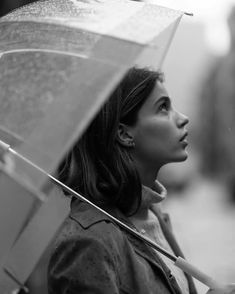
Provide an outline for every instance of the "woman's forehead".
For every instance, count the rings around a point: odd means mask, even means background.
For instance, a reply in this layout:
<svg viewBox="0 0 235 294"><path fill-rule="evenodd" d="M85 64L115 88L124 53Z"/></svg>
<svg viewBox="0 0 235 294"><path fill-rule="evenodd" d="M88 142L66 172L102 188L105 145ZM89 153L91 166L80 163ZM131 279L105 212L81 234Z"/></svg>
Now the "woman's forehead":
<svg viewBox="0 0 235 294"><path fill-rule="evenodd" d="M149 102L152 104L152 103L155 104L160 98L165 97L169 97L168 93L163 83L159 81L157 81L152 92L148 98Z"/></svg>

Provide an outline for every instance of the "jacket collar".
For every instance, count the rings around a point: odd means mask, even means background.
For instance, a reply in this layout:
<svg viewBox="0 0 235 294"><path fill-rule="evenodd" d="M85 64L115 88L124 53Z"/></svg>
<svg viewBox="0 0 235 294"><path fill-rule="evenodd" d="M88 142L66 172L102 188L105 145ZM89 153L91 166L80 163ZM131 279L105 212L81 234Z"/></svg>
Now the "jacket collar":
<svg viewBox="0 0 235 294"><path fill-rule="evenodd" d="M71 211L70 216L81 224L84 229L88 228L94 224L99 222L104 221L114 222L111 218L104 213L86 203L76 199L76 200L71 203ZM107 206L105 206L100 207L100 208L112 216L129 225L133 228L135 228L122 213L117 209L113 207Z"/></svg>

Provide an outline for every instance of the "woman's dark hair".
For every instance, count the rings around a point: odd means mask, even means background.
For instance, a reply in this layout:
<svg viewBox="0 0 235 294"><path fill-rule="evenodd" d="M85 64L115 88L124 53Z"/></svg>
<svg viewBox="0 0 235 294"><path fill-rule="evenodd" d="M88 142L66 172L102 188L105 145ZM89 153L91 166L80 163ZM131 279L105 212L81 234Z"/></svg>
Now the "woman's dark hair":
<svg viewBox="0 0 235 294"><path fill-rule="evenodd" d="M136 123L138 112L141 107L151 93L155 85L157 80L163 82L162 73L157 71L152 71L146 68L134 68L129 69L129 70L98 113L85 132L65 158L59 167L59 180L98 205L102 205L107 204L116 206L125 214L129 215L134 213L138 209L141 202L141 184L138 172L133 161L128 148L121 145L117 139L117 130L120 123L132 126Z"/></svg>

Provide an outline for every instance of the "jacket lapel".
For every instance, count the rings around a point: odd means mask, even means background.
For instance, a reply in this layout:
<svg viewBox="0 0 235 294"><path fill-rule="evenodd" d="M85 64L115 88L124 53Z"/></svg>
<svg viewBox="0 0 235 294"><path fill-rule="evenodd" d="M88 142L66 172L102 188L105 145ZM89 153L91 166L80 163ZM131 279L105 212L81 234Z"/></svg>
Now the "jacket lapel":
<svg viewBox="0 0 235 294"><path fill-rule="evenodd" d="M154 269L154 266L156 270L161 272L164 278L172 293L176 294L180 294L181 292L179 288L172 285L169 279L171 275L171 271L169 269L162 260L157 252L143 241L139 239L130 233L121 228L131 243L136 253L141 256L145 259L151 264ZM136 229L133 224L129 221L129 219L122 214L120 214L117 216L119 220L123 222L133 229L136 230Z"/></svg>
<svg viewBox="0 0 235 294"><path fill-rule="evenodd" d="M172 232L171 226L170 223L170 219L168 214L163 214L160 209L156 206L153 205L151 208L152 210L157 216L159 220L161 227L166 239L170 245L173 251L177 257L179 256L183 258L184 258L184 256ZM194 284L192 277L186 273L184 273L188 281L189 289L190 294L197 294L197 291Z"/></svg>

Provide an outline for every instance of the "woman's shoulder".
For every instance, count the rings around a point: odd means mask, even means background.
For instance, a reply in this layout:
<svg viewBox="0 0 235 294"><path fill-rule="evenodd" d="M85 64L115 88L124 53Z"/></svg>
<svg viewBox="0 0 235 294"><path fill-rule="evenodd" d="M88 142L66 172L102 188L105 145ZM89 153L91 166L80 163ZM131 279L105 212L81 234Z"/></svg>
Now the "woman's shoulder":
<svg viewBox="0 0 235 294"><path fill-rule="evenodd" d="M103 286L107 284L107 290L101 293L110 293L108 289L112 286L116 289L114 285L119 285L119 277L118 273L123 271L119 270L123 267L123 256L126 249L124 235L117 225L113 223L111 219L103 215L93 208L82 205L79 209L72 210L70 214L66 220L55 241L52 250L48 266L48 286L54 290L50 293L61 293L59 289L68 283L71 288L77 291L85 285L89 287L99 288L99 294ZM117 293L113 289L111 293ZM98 280L93 277L97 276Z"/></svg>
<svg viewBox="0 0 235 294"><path fill-rule="evenodd" d="M71 212L65 221L55 241L55 247L58 247L60 243L80 242L84 242L84 240L102 245L106 247L111 246L114 248L114 244L119 247L123 246L126 240L125 236L120 228L107 216L101 212L94 208L86 204L81 203L78 207L72 209Z"/></svg>

